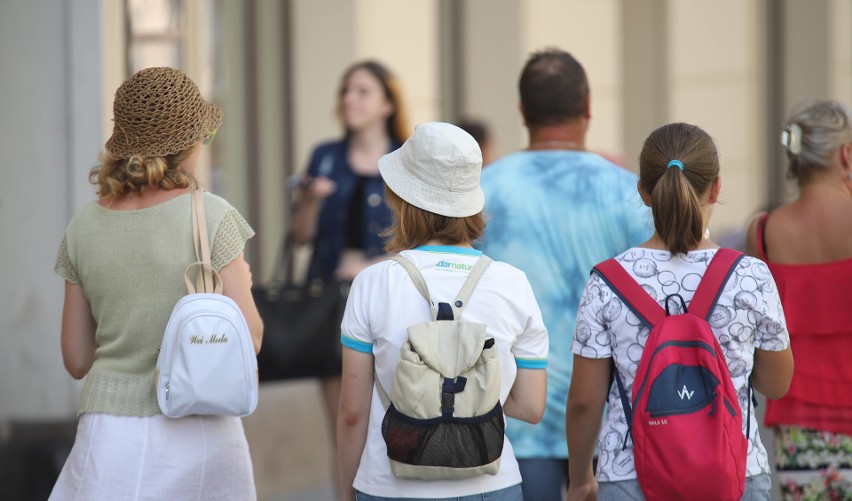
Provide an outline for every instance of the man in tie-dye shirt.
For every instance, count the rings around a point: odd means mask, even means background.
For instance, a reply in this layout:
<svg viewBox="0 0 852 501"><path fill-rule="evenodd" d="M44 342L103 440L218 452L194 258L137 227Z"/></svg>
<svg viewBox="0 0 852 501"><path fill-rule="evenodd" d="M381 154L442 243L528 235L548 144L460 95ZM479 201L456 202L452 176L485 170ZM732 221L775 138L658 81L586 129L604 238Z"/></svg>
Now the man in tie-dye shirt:
<svg viewBox="0 0 852 501"><path fill-rule="evenodd" d="M583 67L568 53L556 48L532 54L523 70L519 82L522 115L529 132L529 149L504 156L483 171L481 184L486 196L485 214L488 225L480 245L482 251L493 258L511 263L526 273L541 309L550 340L547 408L542 422L535 426L508 418L506 431L520 464L525 498L540 501L561 501L567 482L567 458L565 408L572 370L571 343L580 297L593 265L646 240L653 233L650 217L637 192L637 175L585 149L585 139L590 117L589 87Z"/></svg>

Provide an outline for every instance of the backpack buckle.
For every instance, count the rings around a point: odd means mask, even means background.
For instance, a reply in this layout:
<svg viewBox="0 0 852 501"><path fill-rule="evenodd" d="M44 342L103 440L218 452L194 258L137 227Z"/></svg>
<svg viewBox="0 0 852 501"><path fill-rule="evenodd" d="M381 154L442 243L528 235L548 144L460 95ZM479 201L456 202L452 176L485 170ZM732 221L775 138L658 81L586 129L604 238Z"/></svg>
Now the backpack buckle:
<svg viewBox="0 0 852 501"><path fill-rule="evenodd" d="M445 378L442 387L441 407L442 417L448 418L453 416L454 410L455 394L463 391L466 385L467 378L463 377L457 377L455 380L451 378Z"/></svg>

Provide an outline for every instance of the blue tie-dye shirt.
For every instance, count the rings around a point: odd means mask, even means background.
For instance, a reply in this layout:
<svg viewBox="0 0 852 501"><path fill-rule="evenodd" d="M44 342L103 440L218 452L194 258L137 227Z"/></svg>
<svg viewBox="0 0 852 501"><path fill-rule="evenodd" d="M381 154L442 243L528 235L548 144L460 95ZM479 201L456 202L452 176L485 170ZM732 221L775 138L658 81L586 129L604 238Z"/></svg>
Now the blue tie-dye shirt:
<svg viewBox="0 0 852 501"><path fill-rule="evenodd" d="M565 409L573 362L571 347L576 315L584 286L594 265L648 239L652 233L652 221L637 192L637 176L593 153L572 151L547 150L518 152L499 159L483 170L481 184L486 196L485 213L487 228L479 246L484 253L495 259L509 263L525 272L532 286L550 337L546 412L541 422L536 426L509 418L506 431L518 458L566 458Z"/></svg>

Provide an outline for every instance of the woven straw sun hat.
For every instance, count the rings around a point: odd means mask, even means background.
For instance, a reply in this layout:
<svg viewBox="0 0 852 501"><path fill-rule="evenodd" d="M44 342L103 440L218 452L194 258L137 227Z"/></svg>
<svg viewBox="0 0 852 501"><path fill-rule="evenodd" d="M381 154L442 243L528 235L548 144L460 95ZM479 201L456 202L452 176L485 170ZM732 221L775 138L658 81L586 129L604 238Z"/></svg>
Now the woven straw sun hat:
<svg viewBox="0 0 852 501"><path fill-rule="evenodd" d="M141 70L125 81L116 91L113 108L114 131L104 147L115 157L128 158L135 155L144 156L165 156L178 153L201 141L221 126L223 114L221 108L205 100L192 80L180 70L166 67L154 67Z"/></svg>
<svg viewBox="0 0 852 501"><path fill-rule="evenodd" d="M447 123L435 122L417 125L413 135L398 149L380 158L378 164L381 175L388 187L402 199L418 208L447 217L467 217L482 212L484 205L484 195L479 184L482 165L482 156L479 146L472 136L457 126Z"/></svg>

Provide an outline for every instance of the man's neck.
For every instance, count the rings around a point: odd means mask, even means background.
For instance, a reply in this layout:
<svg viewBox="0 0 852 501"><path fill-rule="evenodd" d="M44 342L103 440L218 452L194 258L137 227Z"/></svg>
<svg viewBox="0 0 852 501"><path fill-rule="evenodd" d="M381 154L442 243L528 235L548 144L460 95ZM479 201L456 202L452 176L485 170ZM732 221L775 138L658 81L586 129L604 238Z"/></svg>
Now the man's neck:
<svg viewBox="0 0 852 501"><path fill-rule="evenodd" d="M572 121L553 125L541 126L529 126L529 150L585 150L585 142L586 122L582 120L574 120Z"/></svg>

